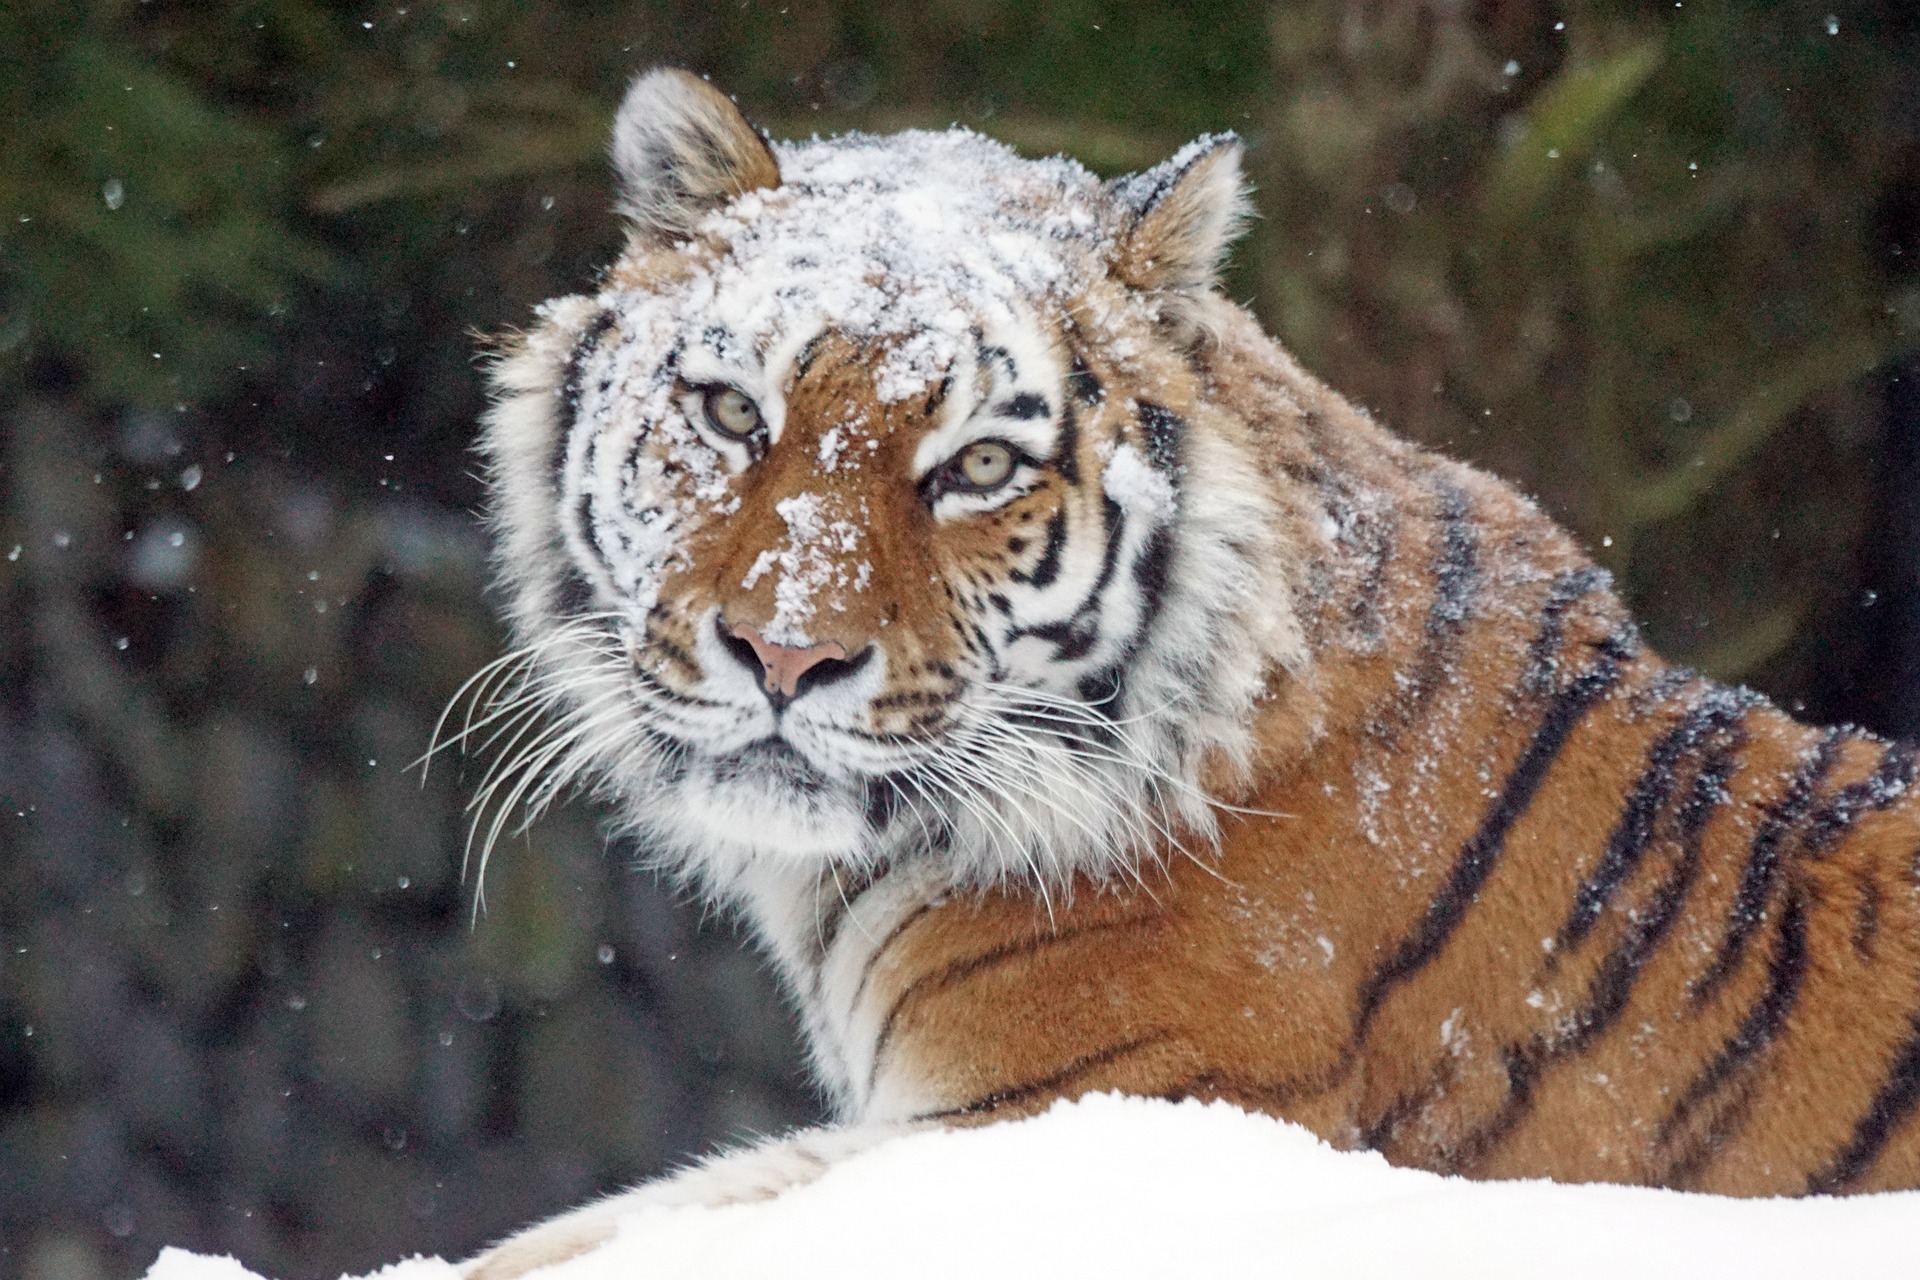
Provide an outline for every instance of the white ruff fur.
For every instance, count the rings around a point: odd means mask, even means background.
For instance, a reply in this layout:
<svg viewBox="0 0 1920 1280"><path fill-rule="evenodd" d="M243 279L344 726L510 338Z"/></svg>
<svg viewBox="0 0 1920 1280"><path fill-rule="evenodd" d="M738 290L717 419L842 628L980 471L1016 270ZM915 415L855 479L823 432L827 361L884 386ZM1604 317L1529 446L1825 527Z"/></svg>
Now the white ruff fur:
<svg viewBox="0 0 1920 1280"><path fill-rule="evenodd" d="M638 81L615 129L637 269L615 270L602 294L556 299L490 369L494 400L483 425L497 573L518 647L469 682L466 712L441 742L492 753L469 844L484 859L499 835L572 789L602 796L659 866L744 915L801 1010L817 1074L839 1116L871 1125L900 1124L931 1102L908 1071L873 1061L881 1005L866 989L877 951L903 918L946 893L1013 881L1050 901L1077 879L1145 878L1152 858L1210 856L1220 799L1201 780L1233 787L1250 776L1252 707L1274 672L1305 661L1273 498L1234 421L1185 365L1185 344L1204 339L1214 271L1244 207L1234 141L1204 139L1156 170L1105 187L1070 160L1027 161L965 130L773 145L780 183L769 187L759 144L716 91L677 72ZM725 638L718 608L686 620L678 690L644 660L653 613L676 572L691 569L690 535L732 517L758 453L704 418L698 387L727 385L755 403L767 451L781 449L791 389L817 337L852 340L881 406L942 394L904 474L875 482L917 487L980 441L1006 442L1023 461L1000 489L941 491L928 508L934 522L967 521L1034 488L1040 463L1078 437L1099 461L1059 508L1070 529L1050 575L953 587L949 604L989 651L957 674L944 728L920 739L870 732L870 704L891 687L886 631L862 666L776 710ZM891 584L864 511L846 506L826 482L779 505L787 536L762 551L742 589L768 576L776 609L765 638L795 647L862 592ZM662 1197L710 1202L767 1194L868 1140L857 1130L803 1136L563 1218L477 1261L478 1274L504 1277L604 1238L616 1212ZM876 426L854 405L817 442L819 476L872 465ZM1128 387L1164 387L1186 383L1176 461L1155 450ZM1068 335L1118 374L1073 419ZM1160 555L1158 607L1135 569Z"/></svg>

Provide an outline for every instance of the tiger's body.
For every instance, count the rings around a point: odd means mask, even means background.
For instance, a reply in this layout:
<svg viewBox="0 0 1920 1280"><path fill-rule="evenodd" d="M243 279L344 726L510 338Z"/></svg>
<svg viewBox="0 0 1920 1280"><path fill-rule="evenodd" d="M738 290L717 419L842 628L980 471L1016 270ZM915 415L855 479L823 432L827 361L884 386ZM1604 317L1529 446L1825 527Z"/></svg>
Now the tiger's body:
<svg viewBox="0 0 1920 1280"><path fill-rule="evenodd" d="M540 1227L476 1261L474 1274L502 1277L591 1245L626 1207L768 1194L897 1125L997 1120L1090 1090L1227 1099L1404 1164L1473 1176L1618 1181L1762 1196L1920 1186L1920 809L1913 751L1854 731L1802 727L1757 696L1672 668L1646 650L1603 573L1531 502L1497 480L1399 441L1310 377L1209 284L1241 199L1232 143L1205 141L1151 173L1103 187L1062 161L1035 165L964 135L833 141L774 153L711 88L672 72L637 81L615 134L635 241L599 298L562 300L499 368L489 437L504 575L525 649L517 704L563 708L569 728L527 759L535 799L590 776L679 871L744 912L800 1008L821 1083L848 1126L729 1159ZM851 248L824 209L858 223L862 201L886 210ZM956 269L918 259L922 224ZM940 163L962 167L960 186L922 189Z"/></svg>

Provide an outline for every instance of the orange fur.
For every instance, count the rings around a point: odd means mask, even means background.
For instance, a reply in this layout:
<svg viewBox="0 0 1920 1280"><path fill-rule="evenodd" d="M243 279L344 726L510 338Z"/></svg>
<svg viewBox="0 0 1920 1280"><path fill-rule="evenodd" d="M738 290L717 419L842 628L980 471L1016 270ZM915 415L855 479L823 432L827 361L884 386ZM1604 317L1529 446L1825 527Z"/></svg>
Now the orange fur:
<svg viewBox="0 0 1920 1280"><path fill-rule="evenodd" d="M1920 991L1919 804L1908 792L1839 824L1848 796L1892 750L1861 733L1839 734L1830 768L1797 804L1786 794L1824 737L1754 699L1731 703L1650 810L1644 847L1577 945L1549 949L1598 864L1654 749L1711 691L1641 650L1604 653L1625 614L1603 590L1564 611L1558 690L1608 666L1618 674L1576 719L1473 890L1419 965L1403 960L1534 739L1554 693L1524 689L1523 672L1553 577L1587 563L1568 538L1508 487L1397 442L1298 370L1242 315L1203 362L1221 406L1250 424L1280 488L1318 484L1313 467L1391 491L1399 524L1377 597L1334 574L1307 619L1314 658L1303 675L1276 679L1259 715L1260 777L1233 800L1277 815L1228 817L1216 857L1164 859L1164 876L1138 888L1088 885L1049 911L1032 892L1011 888L955 900L917 917L880 953L870 985L887 1012L881 1066L934 1081L935 1111L960 1119L1028 1112L1089 1089L1227 1100L1299 1121L1342 1147L1379 1147L1395 1162L1478 1177L1545 1177L1683 1186L1744 1196L1920 1185L1920 1130L1909 1124ZM1457 653L1421 698L1404 681L1434 637L1425 624L1444 532L1434 510L1435 477L1468 494L1478 576L1507 583L1458 629ZM1722 983L1695 996L1725 943L1730 912L1760 835L1772 829L1777 866L1744 951ZM1671 904L1674 912L1629 979L1608 971L1637 949L1633 934ZM1351 645L1357 615L1380 614L1378 647ZM1701 777L1718 751L1725 781Z"/></svg>

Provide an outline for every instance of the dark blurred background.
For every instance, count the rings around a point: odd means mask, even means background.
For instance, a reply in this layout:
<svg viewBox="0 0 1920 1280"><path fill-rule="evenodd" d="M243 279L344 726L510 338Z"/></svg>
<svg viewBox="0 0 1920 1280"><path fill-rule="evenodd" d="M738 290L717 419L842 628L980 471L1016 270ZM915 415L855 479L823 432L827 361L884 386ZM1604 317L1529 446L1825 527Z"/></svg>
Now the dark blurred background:
<svg viewBox="0 0 1920 1280"><path fill-rule="evenodd" d="M1244 134L1260 213L1229 283L1308 364L1407 434L1484 463L1541 497L1615 572L1669 655L1765 690L1811 717L1920 731L1920 25L1907 1L1306 0L1238 5L1127 0L497 4L6 0L0 24L0 1274L43 1280L137 1276L164 1242L224 1253L288 1279L364 1270L412 1251L454 1253L693 1151L814 1117L789 1018L733 929L628 868L638 850L604 841L591 805L567 805L498 852L478 925L458 865L475 767L408 771L460 681L502 647L486 598L471 441L482 398L474 335L525 322L534 302L586 287L617 244L602 143L626 77L658 61L707 71L776 135L964 123L1037 154L1066 150L1104 174L1151 164L1202 130Z"/></svg>

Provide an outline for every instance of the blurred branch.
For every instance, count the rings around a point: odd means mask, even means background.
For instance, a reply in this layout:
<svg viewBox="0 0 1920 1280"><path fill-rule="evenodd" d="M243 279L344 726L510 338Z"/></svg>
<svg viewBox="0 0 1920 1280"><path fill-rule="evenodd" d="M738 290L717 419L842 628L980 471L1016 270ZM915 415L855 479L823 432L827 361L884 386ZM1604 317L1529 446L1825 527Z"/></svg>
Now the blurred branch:
<svg viewBox="0 0 1920 1280"><path fill-rule="evenodd" d="M1730 638L1722 641L1694 659L1694 665L1710 677L1725 681L1737 681L1764 664L1785 649L1797 635L1808 613L1808 600L1797 597L1775 607L1743 627Z"/></svg>
<svg viewBox="0 0 1920 1280"><path fill-rule="evenodd" d="M1629 526L1645 526L1683 513L1727 474L1753 455L1794 411L1819 394L1847 384L1877 365L1887 354L1885 343L1875 338L1852 334L1804 353L1783 372L1751 391L1724 423L1707 433L1694 450L1694 460L1637 483L1622 499L1622 517Z"/></svg>
<svg viewBox="0 0 1920 1280"><path fill-rule="evenodd" d="M1494 220L1510 222L1534 210L1562 176L1577 171L1577 162L1590 150L1602 132L1662 62L1659 43L1646 40L1596 64L1569 66L1541 90L1526 114L1524 134L1498 158L1485 190L1485 206Z"/></svg>
<svg viewBox="0 0 1920 1280"><path fill-rule="evenodd" d="M569 169L589 163L602 153L606 132L605 120L597 118L552 130L504 129L476 140L473 153L457 159L428 164L406 163L380 168L316 191L307 200L308 208L319 214L336 215L379 202L439 195L529 175Z"/></svg>

